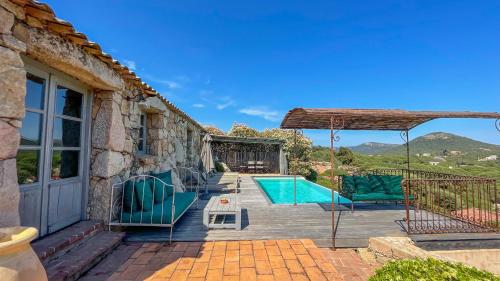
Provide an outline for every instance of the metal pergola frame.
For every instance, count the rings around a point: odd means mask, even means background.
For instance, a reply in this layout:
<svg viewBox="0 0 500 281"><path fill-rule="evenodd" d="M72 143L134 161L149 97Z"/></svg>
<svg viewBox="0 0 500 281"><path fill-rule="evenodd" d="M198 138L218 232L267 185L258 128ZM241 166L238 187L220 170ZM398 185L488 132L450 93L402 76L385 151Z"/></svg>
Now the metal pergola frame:
<svg viewBox="0 0 500 281"><path fill-rule="evenodd" d="M435 119L446 118L465 118L488 119L495 119L495 124L496 130L500 132L500 113L494 112L467 112L421 111L387 110L379 109L330 109L320 108L316 109L294 108L287 113L282 122L280 127L283 129L293 129L295 134L294 143L296 146L297 130L306 129L330 129L330 161L331 169L330 174L332 186L335 182L335 143L340 140L339 132L343 130L379 130L400 131L400 135L406 146L407 166L408 178L410 171L410 162L409 131L419 125ZM336 234L334 193L332 189L331 217L332 223L332 247L335 251L335 238ZM409 218L409 197L408 195L410 190L409 181L407 181L405 196L406 217ZM294 173L294 204L296 207L296 170ZM407 219L408 229L410 228L410 220Z"/></svg>

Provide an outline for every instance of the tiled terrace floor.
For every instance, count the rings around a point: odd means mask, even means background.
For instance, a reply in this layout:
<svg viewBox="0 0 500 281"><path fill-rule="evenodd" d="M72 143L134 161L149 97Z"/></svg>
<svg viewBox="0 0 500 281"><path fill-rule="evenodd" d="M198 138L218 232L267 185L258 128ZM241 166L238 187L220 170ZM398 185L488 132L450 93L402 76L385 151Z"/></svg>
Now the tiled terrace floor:
<svg viewBox="0 0 500 281"><path fill-rule="evenodd" d="M83 280L223 280L274 280L278 281L293 280L366 280L373 272L374 266L364 263L354 250L344 249L333 251L327 248L319 248L310 240L260 240L256 241L177 242L171 245L163 243L128 244L120 247L105 260L85 276ZM125 253L129 253L129 259L123 259Z"/></svg>

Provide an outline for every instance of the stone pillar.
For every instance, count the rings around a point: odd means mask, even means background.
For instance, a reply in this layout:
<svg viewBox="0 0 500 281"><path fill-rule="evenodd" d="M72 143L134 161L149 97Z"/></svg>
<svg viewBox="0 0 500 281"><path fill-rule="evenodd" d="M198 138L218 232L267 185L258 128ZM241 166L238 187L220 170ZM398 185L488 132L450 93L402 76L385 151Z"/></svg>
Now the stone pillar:
<svg viewBox="0 0 500 281"><path fill-rule="evenodd" d="M124 156L125 140L125 128L121 111L122 105L122 98L121 93L117 92L106 91L96 93L94 98L92 128L92 154L91 177L89 189L89 218L108 221L108 213L110 206L111 188L112 184L120 180L119 175L124 169L126 164L126 160Z"/></svg>
<svg viewBox="0 0 500 281"><path fill-rule="evenodd" d="M20 192L17 180L16 162L15 158L18 150L20 137L19 130L22 124L21 122L24 117L24 103L26 91L26 73L24 69L24 64L19 54L27 49L25 44L17 39L12 34L14 23L14 13L2 4L0 7L0 227L11 226L16 226L20 224L19 207Z"/></svg>

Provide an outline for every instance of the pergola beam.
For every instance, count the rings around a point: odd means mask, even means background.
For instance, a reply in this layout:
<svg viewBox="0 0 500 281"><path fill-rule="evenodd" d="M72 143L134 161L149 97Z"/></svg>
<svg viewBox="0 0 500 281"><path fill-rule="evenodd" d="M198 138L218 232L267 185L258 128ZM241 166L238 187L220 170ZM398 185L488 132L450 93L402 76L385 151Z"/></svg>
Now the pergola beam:
<svg viewBox="0 0 500 281"><path fill-rule="evenodd" d="M288 112L281 124L281 128L286 129L330 129L330 118L332 117L344 119L345 123L344 130L381 130L404 131L409 130L419 125L435 119L446 118L470 118L493 119L500 119L500 114L495 112L469 112L421 111L390 110L376 109L334 109L302 108L295 108Z"/></svg>

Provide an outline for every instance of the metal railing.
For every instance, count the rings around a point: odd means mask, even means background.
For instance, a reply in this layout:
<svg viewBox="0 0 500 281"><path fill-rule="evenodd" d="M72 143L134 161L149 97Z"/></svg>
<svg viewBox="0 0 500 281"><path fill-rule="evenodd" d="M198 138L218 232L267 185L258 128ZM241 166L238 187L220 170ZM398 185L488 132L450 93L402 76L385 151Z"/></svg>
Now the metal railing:
<svg viewBox="0 0 500 281"><path fill-rule="evenodd" d="M458 175L417 170L397 169L379 169L369 172L374 174L393 175L403 175L402 187L405 191L406 219L406 225L408 233L413 234L480 232L494 232L499 231L499 191L496 184L496 180L480 177Z"/></svg>
<svg viewBox="0 0 500 281"><path fill-rule="evenodd" d="M188 190L193 192L193 189L198 190L199 190L200 186L204 185L204 180L200 172L196 171L193 167L178 166L180 167L176 167L176 173L182 185L181 186L184 192Z"/></svg>
<svg viewBox="0 0 500 281"><path fill-rule="evenodd" d="M499 214L497 196L496 181L491 179L486 179L472 178L466 179L462 178L456 179L446 178L448 179L412 179L404 181L403 186L410 191L406 193L414 196L413 208L408 207L407 225L409 233L440 233L463 232L493 232L498 231L499 223Z"/></svg>

